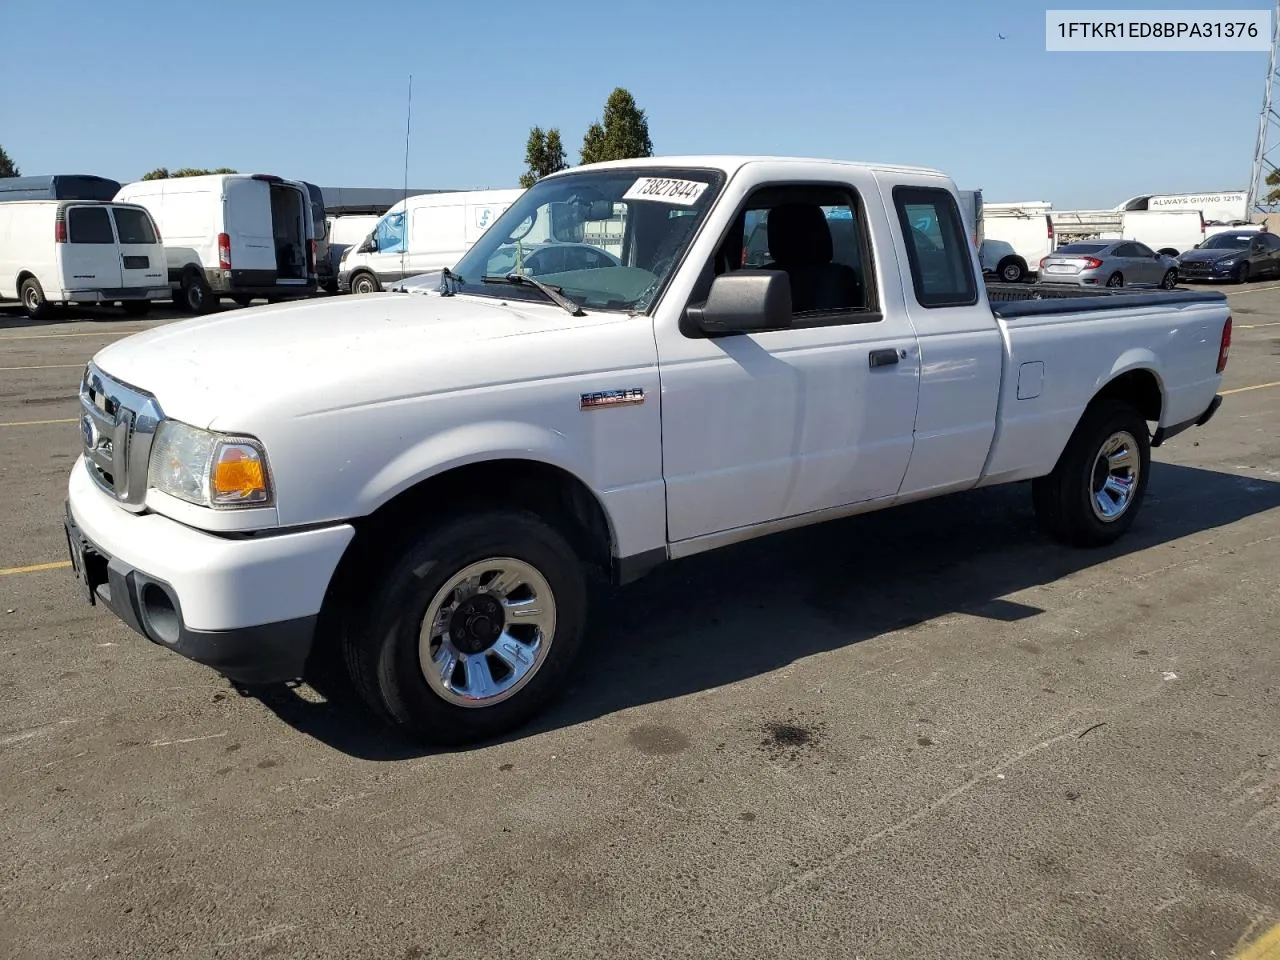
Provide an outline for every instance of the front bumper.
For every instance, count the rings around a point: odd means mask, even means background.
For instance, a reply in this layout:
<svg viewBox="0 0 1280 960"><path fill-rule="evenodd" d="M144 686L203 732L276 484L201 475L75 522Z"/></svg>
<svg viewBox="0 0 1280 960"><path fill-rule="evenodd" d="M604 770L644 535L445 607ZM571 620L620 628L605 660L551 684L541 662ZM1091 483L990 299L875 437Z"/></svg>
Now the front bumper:
<svg viewBox="0 0 1280 960"><path fill-rule="evenodd" d="M212 535L156 514L134 514L122 509L92 483L80 458L73 469L69 484L64 524L72 563L90 604L100 601L137 633L192 660L210 666L233 681L248 684L274 683L301 677L313 643L316 624L330 580L355 530L346 524L299 532L252 537Z"/></svg>
<svg viewBox="0 0 1280 960"><path fill-rule="evenodd" d="M1202 281L1225 280L1233 279L1241 263L1233 263L1228 266L1223 266L1216 263L1199 263L1178 264L1179 279L1194 281L1198 280Z"/></svg>

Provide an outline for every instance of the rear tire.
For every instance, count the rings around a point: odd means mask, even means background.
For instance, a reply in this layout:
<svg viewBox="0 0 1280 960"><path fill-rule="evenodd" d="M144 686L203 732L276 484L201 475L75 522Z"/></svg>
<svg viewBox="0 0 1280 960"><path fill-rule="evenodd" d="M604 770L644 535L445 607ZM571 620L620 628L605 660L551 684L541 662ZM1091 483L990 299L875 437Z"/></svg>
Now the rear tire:
<svg viewBox="0 0 1280 960"><path fill-rule="evenodd" d="M351 293L355 295L360 295L373 293L381 291L381 285L375 276L366 272L360 272L353 277L350 285Z"/></svg>
<svg viewBox="0 0 1280 960"><path fill-rule="evenodd" d="M1160 285L1162 289L1173 289L1177 284L1177 273L1175 269L1170 269L1165 273Z"/></svg>
<svg viewBox="0 0 1280 960"><path fill-rule="evenodd" d="M1117 272L1112 274L1108 279L1106 283L1106 287L1111 288L1120 288L1124 286L1124 279L1121 273Z"/></svg>
<svg viewBox="0 0 1280 960"><path fill-rule="evenodd" d="M1235 282L1239 284L1245 284L1249 282L1250 276L1250 268L1248 262L1242 262L1237 269L1234 276Z"/></svg>
<svg viewBox="0 0 1280 960"><path fill-rule="evenodd" d="M148 300L128 300L122 302L121 306L124 312L130 316L143 316L149 313L152 308L152 303Z"/></svg>
<svg viewBox="0 0 1280 960"><path fill-rule="evenodd" d="M1141 507L1150 473L1150 438L1146 421L1131 406L1118 400L1102 399L1089 406L1050 475L1033 480L1033 503L1039 524L1054 538L1076 547L1098 547L1114 542L1132 526Z"/></svg>
<svg viewBox="0 0 1280 960"><path fill-rule="evenodd" d="M997 273L1003 282L1015 283L1020 282L1025 276L1027 271L1024 263L1016 257L1007 257L998 264Z"/></svg>
<svg viewBox="0 0 1280 960"><path fill-rule="evenodd" d="M204 277L194 270L188 270L182 277L177 305L189 312L195 314L204 314L212 310L216 301Z"/></svg>
<svg viewBox="0 0 1280 960"><path fill-rule="evenodd" d="M429 744L458 745L490 739L524 724L559 692L582 643L587 611L587 586L583 566L564 537L535 514L509 509L484 509L436 524L407 537L386 567L366 575L368 588L352 591L362 598L342 630L342 650L352 684L375 714L414 738ZM491 569L508 571L488 581Z"/></svg>
<svg viewBox="0 0 1280 960"><path fill-rule="evenodd" d="M41 285L35 277L28 277L20 286L20 298L24 308L29 317L33 319L40 319L47 316L51 310Z"/></svg>

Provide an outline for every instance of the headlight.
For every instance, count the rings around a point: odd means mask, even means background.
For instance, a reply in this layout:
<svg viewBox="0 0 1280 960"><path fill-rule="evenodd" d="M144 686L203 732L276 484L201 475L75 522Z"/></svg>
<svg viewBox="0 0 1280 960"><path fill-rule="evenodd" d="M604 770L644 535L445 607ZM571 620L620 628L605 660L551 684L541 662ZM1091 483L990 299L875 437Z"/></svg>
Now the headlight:
<svg viewBox="0 0 1280 960"><path fill-rule="evenodd" d="M149 465L149 485L159 491L201 506L220 508L271 505L272 494L265 452L256 440L199 429L178 421L166 420L160 424L152 448Z"/></svg>
<svg viewBox="0 0 1280 960"><path fill-rule="evenodd" d="M1215 265L1220 266L1231 266L1237 264L1242 258L1241 256L1237 255L1218 260Z"/></svg>

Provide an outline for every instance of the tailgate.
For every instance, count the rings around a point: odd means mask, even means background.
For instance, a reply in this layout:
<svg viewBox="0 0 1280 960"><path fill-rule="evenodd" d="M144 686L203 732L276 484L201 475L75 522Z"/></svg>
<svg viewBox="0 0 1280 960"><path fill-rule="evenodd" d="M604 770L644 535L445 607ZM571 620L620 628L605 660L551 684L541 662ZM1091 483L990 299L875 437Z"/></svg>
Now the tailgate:
<svg viewBox="0 0 1280 960"><path fill-rule="evenodd" d="M266 182L255 180L228 180L226 188L226 218L225 229L231 239L231 262L235 270L277 271L269 187Z"/></svg>

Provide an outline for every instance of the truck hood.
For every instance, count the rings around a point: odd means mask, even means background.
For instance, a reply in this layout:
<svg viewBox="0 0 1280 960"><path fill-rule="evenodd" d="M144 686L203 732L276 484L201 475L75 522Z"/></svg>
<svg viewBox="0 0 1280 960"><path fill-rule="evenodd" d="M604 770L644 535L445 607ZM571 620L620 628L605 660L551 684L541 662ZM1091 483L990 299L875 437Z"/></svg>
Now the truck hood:
<svg viewBox="0 0 1280 960"><path fill-rule="evenodd" d="M402 396L507 382L516 377L513 349L490 350L491 364L477 345L626 322L626 314L597 313L575 318L554 304L514 303L497 299L387 293L353 297L338 297L244 309L174 323L128 337L100 351L93 360L104 373L155 396L166 416L198 426L232 430L252 428L255 410L268 407L275 415L298 416L340 405L393 401Z"/></svg>

